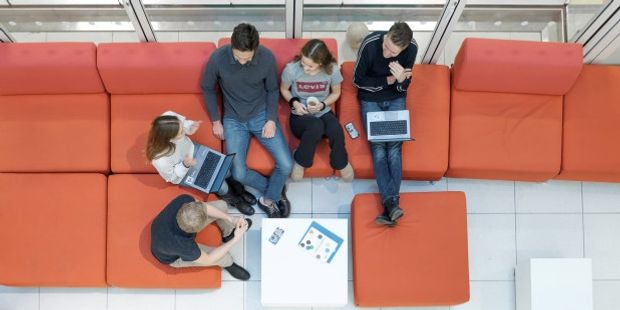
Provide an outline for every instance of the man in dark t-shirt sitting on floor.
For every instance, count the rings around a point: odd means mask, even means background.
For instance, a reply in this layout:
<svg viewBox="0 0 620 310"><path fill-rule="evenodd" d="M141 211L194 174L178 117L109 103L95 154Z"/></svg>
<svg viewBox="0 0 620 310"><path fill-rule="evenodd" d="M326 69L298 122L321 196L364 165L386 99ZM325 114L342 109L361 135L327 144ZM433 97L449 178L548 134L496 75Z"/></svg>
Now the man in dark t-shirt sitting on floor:
<svg viewBox="0 0 620 310"><path fill-rule="evenodd" d="M238 217L233 217L228 214L226 202L220 200L207 203L198 201L188 195L180 195L168 204L154 220L151 226L151 252L160 262L176 268L189 267L202 267L218 265L226 270L234 277L241 280L248 280L251 276L244 268L236 264L229 252L234 245L241 240L243 236L252 224L251 220ZM196 234L202 230L214 220L221 231L223 244L215 249L202 244L198 244L195 240Z"/></svg>

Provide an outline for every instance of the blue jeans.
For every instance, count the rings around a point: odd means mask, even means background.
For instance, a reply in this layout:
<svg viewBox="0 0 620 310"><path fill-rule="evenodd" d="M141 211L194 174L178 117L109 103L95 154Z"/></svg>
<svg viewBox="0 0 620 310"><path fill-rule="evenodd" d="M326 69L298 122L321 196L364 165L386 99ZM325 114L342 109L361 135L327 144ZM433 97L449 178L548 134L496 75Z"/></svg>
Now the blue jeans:
<svg viewBox="0 0 620 310"><path fill-rule="evenodd" d="M402 178L402 142L369 142L372 155L374 172L381 196L384 203L389 199L398 197ZM390 101L377 102L361 101L361 108L363 123L366 127L366 112L390 111L405 110L405 98L398 98Z"/></svg>
<svg viewBox="0 0 620 310"><path fill-rule="evenodd" d="M228 117L224 117L223 122L226 152L229 154L236 153L232 165L232 174L233 178L245 185L255 188L262 193L264 197L272 200L277 203L280 200L283 188L287 179L291 172L293 164L289 149L282 132L279 122L276 121L276 132L274 138L263 138L261 133L266 122L265 111L263 111L247 121L241 121ZM248 169L246 164L247 152L251 135L255 136L275 160L275 167L269 179L255 171Z"/></svg>

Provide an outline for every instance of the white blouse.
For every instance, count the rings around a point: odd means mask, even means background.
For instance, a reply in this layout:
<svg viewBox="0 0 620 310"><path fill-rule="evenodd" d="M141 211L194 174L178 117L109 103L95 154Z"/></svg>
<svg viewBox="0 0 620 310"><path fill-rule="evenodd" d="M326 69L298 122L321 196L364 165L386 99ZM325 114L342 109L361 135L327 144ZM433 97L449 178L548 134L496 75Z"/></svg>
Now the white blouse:
<svg viewBox="0 0 620 310"><path fill-rule="evenodd" d="M170 141L176 145L174 152L169 155L157 158L151 161L152 164L161 176L168 182L175 184L179 184L188 171L189 169L183 163L183 161L188 154L190 158L193 158L194 148L194 144L189 138L186 133L190 131L191 127L194 123L194 121L188 120L183 116L171 111L167 111L161 115L169 115L176 116L180 121L183 127L184 132L181 137Z"/></svg>

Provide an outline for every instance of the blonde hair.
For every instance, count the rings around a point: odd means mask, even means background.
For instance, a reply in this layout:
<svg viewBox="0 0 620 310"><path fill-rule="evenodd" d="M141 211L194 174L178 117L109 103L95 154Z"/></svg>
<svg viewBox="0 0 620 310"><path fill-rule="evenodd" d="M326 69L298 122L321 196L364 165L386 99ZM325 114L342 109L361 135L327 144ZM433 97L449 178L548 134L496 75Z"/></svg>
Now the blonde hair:
<svg viewBox="0 0 620 310"><path fill-rule="evenodd" d="M206 226L207 220L207 215L202 203L197 201L196 201L183 204L177 213L176 219L180 229L188 233L196 233L202 230Z"/></svg>
<svg viewBox="0 0 620 310"><path fill-rule="evenodd" d="M347 29L346 34L346 41L351 48L351 49L355 51L359 49L362 42L367 35L368 35L369 31L367 27L364 23L360 22L356 22L350 24Z"/></svg>

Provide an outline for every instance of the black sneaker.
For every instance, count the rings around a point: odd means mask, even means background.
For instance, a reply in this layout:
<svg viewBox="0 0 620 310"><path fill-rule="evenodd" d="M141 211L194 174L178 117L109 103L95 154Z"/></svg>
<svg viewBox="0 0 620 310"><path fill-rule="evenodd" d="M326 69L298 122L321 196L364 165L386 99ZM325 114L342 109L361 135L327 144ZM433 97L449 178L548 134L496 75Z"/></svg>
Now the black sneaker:
<svg viewBox="0 0 620 310"><path fill-rule="evenodd" d="M230 206L239 210L242 214L250 216L254 214L255 212L254 208L249 204L237 195L233 194L229 191L230 192L224 195L218 195L222 200L226 201L226 203Z"/></svg>
<svg viewBox="0 0 620 310"><path fill-rule="evenodd" d="M390 220L394 222L395 222L404 215L404 211L399 207L399 199L400 198L397 197L389 199L384 203L384 205Z"/></svg>
<svg viewBox="0 0 620 310"><path fill-rule="evenodd" d="M222 242L224 243L228 243L227 242L233 239L236 228L227 236L223 236L222 238ZM247 227L248 231L252 225L252 220L248 218L244 219L246 220L248 224L248 229Z"/></svg>
<svg viewBox="0 0 620 310"><path fill-rule="evenodd" d="M384 209L384 212L378 216L376 217L375 222L378 225L385 225L391 227L395 226L396 224L396 222L391 220L389 216L387 214L387 210Z"/></svg>
<svg viewBox="0 0 620 310"><path fill-rule="evenodd" d="M286 218L289 217L291 209L291 204L286 195L286 186L284 186L282 192L281 198L278 202L277 204L280 214L282 218Z"/></svg>
<svg viewBox="0 0 620 310"><path fill-rule="evenodd" d="M243 268L235 263L234 262L231 266L222 268L229 272L230 275L235 278L244 281L246 281L250 279L250 275L248 271Z"/></svg>
<svg viewBox="0 0 620 310"><path fill-rule="evenodd" d="M263 204L260 199L257 202L258 205L263 212L270 218L277 218L281 217L279 209L272 203L268 206Z"/></svg>
<svg viewBox="0 0 620 310"><path fill-rule="evenodd" d="M231 189L232 189L233 193L249 204L251 206L257 203L257 199L256 198L253 194L246 190L244 186L233 178L229 176L226 180L226 181Z"/></svg>

